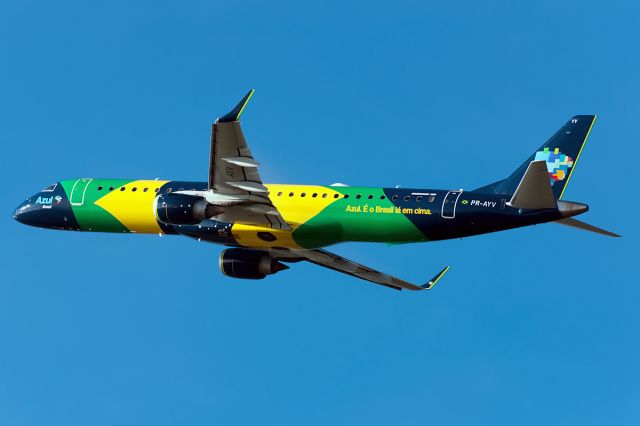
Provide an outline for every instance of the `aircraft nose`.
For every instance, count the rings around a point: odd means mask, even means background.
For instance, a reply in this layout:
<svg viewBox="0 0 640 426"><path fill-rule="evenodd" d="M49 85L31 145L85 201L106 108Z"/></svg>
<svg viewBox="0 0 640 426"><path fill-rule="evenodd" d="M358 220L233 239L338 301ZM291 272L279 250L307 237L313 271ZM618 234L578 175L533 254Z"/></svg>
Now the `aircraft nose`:
<svg viewBox="0 0 640 426"><path fill-rule="evenodd" d="M24 224L29 225L36 225L38 221L39 211L40 209L36 206L32 204L30 198L21 203L15 210L13 214L13 218L17 221Z"/></svg>
<svg viewBox="0 0 640 426"><path fill-rule="evenodd" d="M56 187L52 185L53 189L48 188L30 197L16 207L12 217L17 221L23 224L41 228L73 230L79 230L79 226L71 207L70 203L61 186Z"/></svg>
<svg viewBox="0 0 640 426"><path fill-rule="evenodd" d="M27 201L25 201L18 205L13 214L13 218L16 220L21 223L25 223L25 217L24 213L27 208L28 208Z"/></svg>

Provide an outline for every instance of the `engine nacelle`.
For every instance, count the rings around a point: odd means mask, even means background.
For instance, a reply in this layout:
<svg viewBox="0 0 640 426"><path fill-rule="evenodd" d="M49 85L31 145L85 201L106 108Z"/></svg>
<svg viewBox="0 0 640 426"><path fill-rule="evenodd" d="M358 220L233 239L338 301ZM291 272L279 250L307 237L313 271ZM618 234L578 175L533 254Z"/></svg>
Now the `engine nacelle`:
<svg viewBox="0 0 640 426"><path fill-rule="evenodd" d="M269 275L289 268L288 266L271 257L267 252L256 250L240 248L231 248L225 250L220 254L219 265L221 272L227 276L235 278L248 279L262 279Z"/></svg>
<svg viewBox="0 0 640 426"><path fill-rule="evenodd" d="M183 225L192 225L200 223L204 219L210 218L223 212L221 208L208 203L205 199L191 195L166 193L168 194L159 194L154 201L154 208L156 219L161 222L168 224Z"/></svg>

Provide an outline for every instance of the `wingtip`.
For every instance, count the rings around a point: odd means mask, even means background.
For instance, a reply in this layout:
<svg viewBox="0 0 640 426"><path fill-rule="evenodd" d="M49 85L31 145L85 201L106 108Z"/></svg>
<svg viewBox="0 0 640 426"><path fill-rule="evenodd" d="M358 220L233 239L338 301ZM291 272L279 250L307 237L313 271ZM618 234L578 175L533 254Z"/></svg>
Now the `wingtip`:
<svg viewBox="0 0 640 426"><path fill-rule="evenodd" d="M443 269L430 280L425 284L421 286L424 290L428 290L432 288L449 270L451 266L447 266Z"/></svg>
<svg viewBox="0 0 640 426"><path fill-rule="evenodd" d="M253 95L256 89L251 89L234 108L234 109L225 115L221 117L216 121L221 122L229 122L238 121L241 115L244 110L250 99Z"/></svg>

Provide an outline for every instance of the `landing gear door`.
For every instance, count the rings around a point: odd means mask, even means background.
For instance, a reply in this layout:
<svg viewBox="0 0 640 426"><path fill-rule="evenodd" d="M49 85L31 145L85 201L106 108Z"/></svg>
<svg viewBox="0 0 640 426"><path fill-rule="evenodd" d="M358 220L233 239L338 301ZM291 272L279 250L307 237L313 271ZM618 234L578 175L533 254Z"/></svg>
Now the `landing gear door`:
<svg viewBox="0 0 640 426"><path fill-rule="evenodd" d="M456 206L459 198L463 191L461 189L456 191L449 191L445 197L443 203L442 208L442 212L441 214L443 218L448 219L455 219L455 214Z"/></svg>

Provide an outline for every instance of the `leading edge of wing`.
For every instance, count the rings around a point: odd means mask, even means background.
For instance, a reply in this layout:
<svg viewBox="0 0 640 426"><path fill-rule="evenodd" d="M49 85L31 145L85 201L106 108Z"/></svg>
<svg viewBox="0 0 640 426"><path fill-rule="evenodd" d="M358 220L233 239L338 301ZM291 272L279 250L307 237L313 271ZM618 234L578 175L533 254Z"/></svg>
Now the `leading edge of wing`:
<svg viewBox="0 0 640 426"><path fill-rule="evenodd" d="M227 122L231 122L238 121L244 109L255 91L254 89L251 89L235 107L230 112L223 116L217 119L217 121L222 123Z"/></svg>

